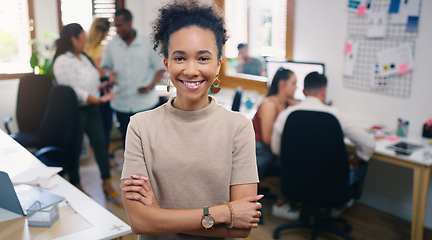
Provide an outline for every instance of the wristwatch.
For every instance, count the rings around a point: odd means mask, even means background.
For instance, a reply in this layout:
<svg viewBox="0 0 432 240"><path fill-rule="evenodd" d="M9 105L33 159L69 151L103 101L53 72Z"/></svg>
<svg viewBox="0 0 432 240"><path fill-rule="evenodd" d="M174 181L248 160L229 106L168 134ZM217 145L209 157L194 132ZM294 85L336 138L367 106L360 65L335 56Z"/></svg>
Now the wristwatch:
<svg viewBox="0 0 432 240"><path fill-rule="evenodd" d="M211 216L209 212L209 208L208 207L204 207L203 209L203 213L204 215L201 222L203 227L207 230L207 229L212 228L215 222L215 221L212 216Z"/></svg>

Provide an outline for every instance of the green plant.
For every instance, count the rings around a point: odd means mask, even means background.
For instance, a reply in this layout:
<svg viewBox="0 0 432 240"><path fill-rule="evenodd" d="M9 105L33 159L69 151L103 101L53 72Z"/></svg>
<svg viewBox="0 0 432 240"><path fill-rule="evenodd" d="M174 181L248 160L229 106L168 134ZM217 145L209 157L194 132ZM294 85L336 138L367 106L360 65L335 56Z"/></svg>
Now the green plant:
<svg viewBox="0 0 432 240"><path fill-rule="evenodd" d="M54 45L54 41L58 38L58 34L50 33L49 34L45 34L39 39L32 39L30 43L33 47L32 54L30 60L30 64L33 69L35 74L40 75L48 75L54 78L52 67L54 54L55 54Z"/></svg>

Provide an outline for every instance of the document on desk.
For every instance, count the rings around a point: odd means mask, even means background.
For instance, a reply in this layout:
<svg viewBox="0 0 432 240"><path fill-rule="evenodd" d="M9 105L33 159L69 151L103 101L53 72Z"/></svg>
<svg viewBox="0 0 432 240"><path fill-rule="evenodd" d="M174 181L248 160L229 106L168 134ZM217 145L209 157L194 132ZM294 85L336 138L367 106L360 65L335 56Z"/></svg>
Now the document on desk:
<svg viewBox="0 0 432 240"><path fill-rule="evenodd" d="M36 167L27 169L26 171L22 172L15 176L11 178L12 181L14 185L20 184L39 185L43 188L48 189L54 186L50 186L47 180L53 176L61 171L63 169L60 167L55 167L39 166L41 167Z"/></svg>

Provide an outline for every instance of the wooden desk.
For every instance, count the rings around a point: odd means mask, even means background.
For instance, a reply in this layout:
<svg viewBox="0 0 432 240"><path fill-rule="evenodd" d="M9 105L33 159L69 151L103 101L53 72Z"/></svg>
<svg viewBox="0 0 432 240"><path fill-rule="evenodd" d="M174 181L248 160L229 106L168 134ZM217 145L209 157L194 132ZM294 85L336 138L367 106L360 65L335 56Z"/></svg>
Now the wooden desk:
<svg viewBox="0 0 432 240"><path fill-rule="evenodd" d="M409 156L396 154L393 150L387 149L386 147L395 143L395 142L388 141L383 139L377 140L376 150L371 159L372 161L377 160L396 165L412 169L413 171L413 200L412 213L411 240L423 239L423 235L425 215L429 182L432 164L432 159L424 159L423 153L426 151L432 152L432 146L428 144L429 140L417 138L419 139L400 139L412 143L424 145L424 147L415 151ZM350 142L348 142L347 147L350 152L354 152L355 150Z"/></svg>
<svg viewBox="0 0 432 240"><path fill-rule="evenodd" d="M50 228L40 228L28 227L26 218L16 219L1 223L0 226L7 224L14 227L0 227L0 239L35 239L35 236L44 236L39 239L43 239L54 234L55 238L62 239L110 239L131 233L130 225L129 226L110 212L98 204L59 175L56 175L48 180L56 186L48 190L48 191L65 197L76 212L69 213L71 209L62 202L60 208L60 219L52 226L54 227L59 221L73 221L69 224L77 225L77 218L82 224L76 232L72 232L68 229L59 228L59 232L51 233ZM7 134L0 129L0 170L7 172L12 179L14 177L28 169L45 165L24 148L7 135ZM74 214L79 214L79 216L71 216ZM61 216L69 216L64 218Z"/></svg>

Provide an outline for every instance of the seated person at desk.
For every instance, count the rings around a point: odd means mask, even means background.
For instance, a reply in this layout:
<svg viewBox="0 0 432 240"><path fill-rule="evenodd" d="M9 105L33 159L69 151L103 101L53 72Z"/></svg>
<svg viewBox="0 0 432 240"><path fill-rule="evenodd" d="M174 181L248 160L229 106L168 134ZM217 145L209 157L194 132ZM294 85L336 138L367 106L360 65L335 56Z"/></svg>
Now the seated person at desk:
<svg viewBox="0 0 432 240"><path fill-rule="evenodd" d="M258 172L260 180L265 179L265 172L268 168L276 159L270 148L271 144L271 137L274 123L278 114L288 106L297 104L297 101L293 97L296 89L297 89L296 85L297 79L294 73L287 69L280 67L276 73L268 90L267 96L258 108L256 113L252 120L255 133L256 148L256 152Z"/></svg>
<svg viewBox="0 0 432 240"><path fill-rule="evenodd" d="M258 108L256 113L252 120L255 133L257 165L259 177L261 181L265 178L265 174L271 165L278 164L276 163L277 157L272 152L270 148L271 144L271 137L274 123L278 114L288 106L292 106L298 103L293 97L297 87L296 85L297 79L294 73L287 69L280 67L276 73L268 90L267 96ZM281 197L277 201L283 205L285 201ZM295 218L298 214L294 217L287 217L290 218Z"/></svg>
<svg viewBox="0 0 432 240"><path fill-rule="evenodd" d="M291 112L298 110L304 110L328 112L335 116L340 123L344 136L350 139L355 145L357 147L355 155L350 158L350 164L351 172L350 185L357 184L354 197L356 199L360 198L367 168L367 162L374 152L375 144L375 139L352 120L336 108L324 104L326 93L327 80L325 76L316 72L312 72L305 77L304 84L304 93L306 97L303 101L293 107L289 107L278 115L273 127L273 131L271 139L271 148L274 154L279 155L282 134L285 123ZM289 204L286 209L289 210Z"/></svg>
<svg viewBox="0 0 432 240"><path fill-rule="evenodd" d="M243 43L239 43L237 47L238 51L238 61L237 72L239 73L248 74L252 75L263 76L265 71L260 60L257 58L250 57L248 51L248 45Z"/></svg>

